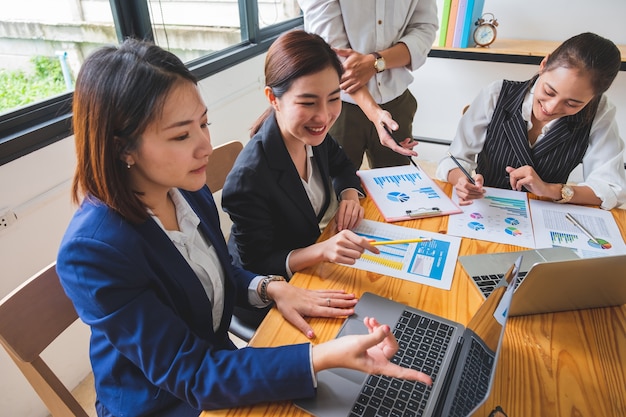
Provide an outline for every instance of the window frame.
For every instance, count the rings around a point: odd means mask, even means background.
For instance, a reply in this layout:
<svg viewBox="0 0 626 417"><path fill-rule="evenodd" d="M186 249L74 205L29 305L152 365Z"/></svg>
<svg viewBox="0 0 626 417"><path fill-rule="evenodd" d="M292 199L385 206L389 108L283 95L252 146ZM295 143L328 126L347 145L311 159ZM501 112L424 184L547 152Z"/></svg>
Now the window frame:
<svg viewBox="0 0 626 417"><path fill-rule="evenodd" d="M0 115L0 166L8 163L28 154L72 135L71 121L73 92L48 98L40 102ZM303 25L303 15L271 26L260 29L257 0L238 0L240 17L242 42L238 44L196 59L185 64L199 81L266 52L270 45L281 33ZM152 25L149 17L147 0L110 0L118 40L133 37L153 40Z"/></svg>

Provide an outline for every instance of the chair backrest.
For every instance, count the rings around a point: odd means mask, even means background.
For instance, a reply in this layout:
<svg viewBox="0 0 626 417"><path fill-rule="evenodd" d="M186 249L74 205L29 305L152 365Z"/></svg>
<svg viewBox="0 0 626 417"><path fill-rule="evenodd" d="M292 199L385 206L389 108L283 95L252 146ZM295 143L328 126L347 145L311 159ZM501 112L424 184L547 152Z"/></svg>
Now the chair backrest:
<svg viewBox="0 0 626 417"><path fill-rule="evenodd" d="M220 191L223 187L226 177L231 170L237 157L243 148L243 144L238 141L231 141L214 147L213 152L209 159L206 171L206 183L213 194ZM234 315L231 320L231 324L229 330L236 336L246 342L250 340L256 329L244 322Z"/></svg>
<svg viewBox="0 0 626 417"><path fill-rule="evenodd" d="M237 157L243 148L243 144L239 141L231 141L214 147L212 155L209 157L209 161L206 170L206 183L211 191L213 193L214 193L222 189L227 176L232 168Z"/></svg>
<svg viewBox="0 0 626 417"><path fill-rule="evenodd" d="M88 415L70 392L41 358L39 354L67 328L77 320L78 316L71 302L61 286L54 263L45 268L0 301L0 343L5 349L37 393L53 416L73 416L88 417Z"/></svg>

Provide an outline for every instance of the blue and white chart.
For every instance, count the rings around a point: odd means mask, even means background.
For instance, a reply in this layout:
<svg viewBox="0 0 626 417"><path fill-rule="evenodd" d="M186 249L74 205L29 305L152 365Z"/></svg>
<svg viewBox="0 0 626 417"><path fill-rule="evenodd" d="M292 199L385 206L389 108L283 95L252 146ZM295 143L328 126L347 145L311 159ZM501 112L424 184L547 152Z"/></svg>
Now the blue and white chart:
<svg viewBox="0 0 626 417"><path fill-rule="evenodd" d="M551 247L567 247L576 251L581 258L604 256L612 256L626 254L626 244L622 238L620 230L611 212L599 208L580 206L569 204L560 204L547 201L530 200L536 244L538 248ZM587 236L583 231L565 218L568 213L592 236Z"/></svg>
<svg viewBox="0 0 626 417"><path fill-rule="evenodd" d="M376 246L380 250L380 254L374 254L367 251L358 259L354 265L344 265L356 268L423 284L446 290L450 289L460 246L461 239L457 237L384 223L370 220L362 220L358 227L352 230L357 234L377 241L410 239L419 237L432 239L432 241L383 245Z"/></svg>
<svg viewBox="0 0 626 417"><path fill-rule="evenodd" d="M448 234L457 236L508 244L531 248L535 248L535 241L527 194L519 191L484 187L486 193L483 198L474 200L472 204L462 207L463 213L454 216L450 216L448 224ZM453 190L452 200L458 203L458 197Z"/></svg>
<svg viewBox="0 0 626 417"><path fill-rule="evenodd" d="M457 213L462 211L425 172L410 165L402 166L362 170L357 172L365 188L384 218L389 222Z"/></svg>

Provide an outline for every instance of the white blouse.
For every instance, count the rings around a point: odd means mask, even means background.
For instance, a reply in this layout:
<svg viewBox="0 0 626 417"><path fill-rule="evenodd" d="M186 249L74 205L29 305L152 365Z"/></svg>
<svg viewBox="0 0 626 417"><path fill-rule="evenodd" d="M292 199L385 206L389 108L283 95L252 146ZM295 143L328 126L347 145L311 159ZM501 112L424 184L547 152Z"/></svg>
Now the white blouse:
<svg viewBox="0 0 626 417"><path fill-rule="evenodd" d="M626 175L624 167L624 143L619 135L618 128L615 118L616 107L603 95L599 103L597 111L590 130L589 145L582 162L584 182L577 185L589 187L602 202L601 207L605 209L611 209L626 202ZM482 90L472 103L460 120L455 137L448 149L470 173L477 167L476 157L482 151L486 137L486 129L492 118L502 86L502 80L492 83ZM448 172L456 166L450 158L446 157L440 160L435 176L442 181L447 181ZM531 115L534 86L526 96L522 105L522 116L527 123L528 129L532 128ZM541 140L554 124L555 120L545 125L536 142Z"/></svg>

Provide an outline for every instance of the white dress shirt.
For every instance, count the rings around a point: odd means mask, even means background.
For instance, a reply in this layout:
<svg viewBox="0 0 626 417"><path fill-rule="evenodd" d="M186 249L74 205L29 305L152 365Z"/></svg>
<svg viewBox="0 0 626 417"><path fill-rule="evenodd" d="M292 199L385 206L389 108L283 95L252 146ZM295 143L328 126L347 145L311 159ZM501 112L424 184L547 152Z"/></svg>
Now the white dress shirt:
<svg viewBox="0 0 626 417"><path fill-rule="evenodd" d="M610 209L626 202L626 176L624 166L624 143L620 137L615 117L616 111L615 107L603 94L589 133L589 145L582 162L584 182L577 184L589 187L602 202L601 208ZM467 111L460 120L455 137L450 146L449 150L470 173L477 167L476 157L482 151L486 138L486 129L492 118L502 86L502 81L495 81L482 90L472 103ZM533 95L535 85L523 100L522 117L527 123L528 130L532 129L531 116ZM457 167L449 157L444 157L439 163L436 173L438 179L446 181L450 170ZM545 125L535 144L541 140L554 124L556 120Z"/></svg>
<svg viewBox="0 0 626 417"><path fill-rule="evenodd" d="M362 54L368 54L386 49L400 42L404 43L410 52L411 64L407 67L389 69L377 74L368 82L367 86L374 100L379 104L387 103L404 93L413 80L411 72L422 66L433 44L438 26L437 6L435 0L297 0L304 14L304 27L306 31L318 34L334 48L350 48ZM354 104L354 100L342 91L341 96L342 100Z"/></svg>

